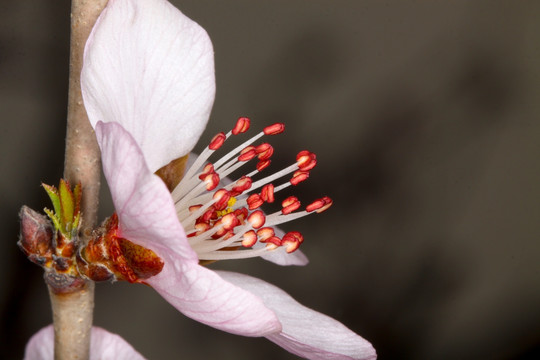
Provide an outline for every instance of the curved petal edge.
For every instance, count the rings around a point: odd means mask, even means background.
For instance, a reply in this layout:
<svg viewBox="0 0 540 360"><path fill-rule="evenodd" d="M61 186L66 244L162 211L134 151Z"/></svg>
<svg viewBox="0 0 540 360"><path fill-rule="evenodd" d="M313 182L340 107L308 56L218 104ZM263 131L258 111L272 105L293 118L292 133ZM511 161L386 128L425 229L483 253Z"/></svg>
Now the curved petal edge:
<svg viewBox="0 0 540 360"><path fill-rule="evenodd" d="M131 133L141 147L149 168L154 172L172 160L187 154L195 145L207 123L215 96L214 56L212 44L205 30L182 13L166 0L141 1L137 0L109 0L108 4L98 19L86 44L81 79L82 95L91 124L95 127L98 121L119 123Z"/></svg>
<svg viewBox="0 0 540 360"><path fill-rule="evenodd" d="M239 335L256 337L279 333L282 327L280 322L272 310L267 307L259 297L239 287L224 280L212 270L195 264L183 263L170 257L165 259L165 265L162 272L146 281L151 286L167 301L183 314L195 320L224 331Z"/></svg>
<svg viewBox="0 0 540 360"><path fill-rule="evenodd" d="M231 272L219 271L219 275L226 280L260 297L266 305L275 312L282 325L282 332L265 336L270 340L292 353L305 358L321 360L351 360L376 359L376 351L370 343L337 321L325 315L303 306L282 290L261 280L245 275Z"/></svg>

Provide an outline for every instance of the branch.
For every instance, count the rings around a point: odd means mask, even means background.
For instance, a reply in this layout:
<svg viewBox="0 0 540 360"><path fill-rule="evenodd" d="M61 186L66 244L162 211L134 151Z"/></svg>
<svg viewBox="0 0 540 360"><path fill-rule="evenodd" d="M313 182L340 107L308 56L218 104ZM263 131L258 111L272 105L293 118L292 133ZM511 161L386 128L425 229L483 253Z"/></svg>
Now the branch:
<svg viewBox="0 0 540 360"><path fill-rule="evenodd" d="M71 19L70 62L66 144L64 178L74 185L81 182L83 191L83 195L81 207L82 215L82 240L96 226L101 172L100 153L94 132L89 122L83 103L80 84L80 76L83 60L83 54L86 41L97 18L107 3L107 0L72 0ZM89 360L90 340L94 302L94 283L90 281L81 281L79 285L70 288L68 292L60 292L53 287L49 286L49 291L53 314L55 337L55 360L74 359Z"/></svg>

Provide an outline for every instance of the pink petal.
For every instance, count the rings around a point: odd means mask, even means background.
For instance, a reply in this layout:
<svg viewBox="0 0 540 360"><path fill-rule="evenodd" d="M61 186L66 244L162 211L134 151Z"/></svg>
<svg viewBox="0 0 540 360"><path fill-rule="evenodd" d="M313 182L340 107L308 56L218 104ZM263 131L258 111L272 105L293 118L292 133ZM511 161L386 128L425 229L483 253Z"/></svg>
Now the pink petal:
<svg viewBox="0 0 540 360"><path fill-rule="evenodd" d="M140 354L128 343L118 335L110 333L103 329L98 327L92 327L91 337L90 360L112 360L121 359L144 360L144 357ZM35 333L26 345L24 360L50 360L54 358L54 330L52 324Z"/></svg>
<svg viewBox="0 0 540 360"><path fill-rule="evenodd" d="M165 260L166 265L160 274L148 279L147 283L176 308L185 315L193 319L218 329L239 335L248 336L264 336L281 331L281 325L274 312L267 308L260 298L224 280L213 271L195 264L183 263L180 258L175 262L170 255Z"/></svg>
<svg viewBox="0 0 540 360"><path fill-rule="evenodd" d="M262 258L266 260L282 266L288 266L292 265L299 266L303 266L308 265L309 261L307 257L304 253L298 250L292 253L287 253L284 247L281 247L266 254L261 256ZM256 248L267 246L264 244L260 244L258 243L253 246Z"/></svg>
<svg viewBox="0 0 540 360"><path fill-rule="evenodd" d="M142 246L152 249L159 255L166 254L172 251L186 261L197 264L198 259L196 254L189 245L183 229L177 217L171 195L162 180L148 169L141 151L134 139L119 123L105 123L99 122L96 126L96 135L101 149L103 168L120 222L121 235L127 239Z"/></svg>
<svg viewBox="0 0 540 360"><path fill-rule="evenodd" d="M260 257L266 260L282 266L288 266L292 265L299 266L303 266L308 265L309 261L307 257L301 250L297 250L291 253L287 253L285 247L280 247L275 250L268 253ZM279 228L275 228L275 234L281 239L285 234L285 232ZM264 247L267 244L255 243L254 248Z"/></svg>
<svg viewBox="0 0 540 360"><path fill-rule="evenodd" d="M116 123L99 123L96 127L96 135L101 148L104 172L107 179L120 222L121 236L153 250L166 262L162 272L146 281L176 308L187 316L216 328L237 334L249 336L261 336L280 331L281 326L274 313L265 306L259 298L223 280L213 272L198 265L198 258L187 242L184 232L177 217L171 195L161 180L147 168L141 151L129 133Z"/></svg>
<svg viewBox="0 0 540 360"><path fill-rule="evenodd" d="M282 332L278 334L270 334L267 338L292 353L305 358L325 360L366 359L376 359L376 354L375 350L370 343L334 319L303 306L282 290L261 280L248 276L236 273L220 271L217 273L226 280L261 297L264 303L275 312L282 324Z"/></svg>
<svg viewBox="0 0 540 360"><path fill-rule="evenodd" d="M141 148L152 173L170 161L188 153L194 146L205 127L209 117L215 94L215 82L212 44L205 30L184 15L166 0L111 0L99 18L86 45L81 80L82 91L86 110L93 127L99 121L120 123L131 133Z"/></svg>

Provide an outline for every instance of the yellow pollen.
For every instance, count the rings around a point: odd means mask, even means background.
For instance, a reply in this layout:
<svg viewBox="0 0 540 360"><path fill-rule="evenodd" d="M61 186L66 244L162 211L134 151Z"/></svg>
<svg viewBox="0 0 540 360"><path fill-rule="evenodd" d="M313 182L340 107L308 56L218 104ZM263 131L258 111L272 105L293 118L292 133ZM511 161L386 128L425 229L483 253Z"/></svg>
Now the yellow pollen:
<svg viewBox="0 0 540 360"><path fill-rule="evenodd" d="M230 197L227 204L227 208L223 210L217 212L218 217L222 217L232 212L233 211L232 208L236 202L237 201L235 197Z"/></svg>

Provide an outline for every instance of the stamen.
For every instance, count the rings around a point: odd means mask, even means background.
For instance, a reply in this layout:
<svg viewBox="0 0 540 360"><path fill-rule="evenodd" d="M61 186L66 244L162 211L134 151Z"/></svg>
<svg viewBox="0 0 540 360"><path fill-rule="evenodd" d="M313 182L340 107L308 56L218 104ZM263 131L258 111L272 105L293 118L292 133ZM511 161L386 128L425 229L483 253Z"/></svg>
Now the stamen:
<svg viewBox="0 0 540 360"><path fill-rule="evenodd" d="M308 171L314 168L316 164L316 155L306 150L300 152L297 156L297 162L300 170L303 171Z"/></svg>
<svg viewBox="0 0 540 360"><path fill-rule="evenodd" d="M282 214L287 215L293 212L299 208L301 204L299 200L295 197L291 196L287 198L282 202Z"/></svg>
<svg viewBox="0 0 540 360"><path fill-rule="evenodd" d="M273 154L273 148L271 145L267 143L263 143L255 148L255 150L259 159L259 160L264 161L268 160Z"/></svg>
<svg viewBox="0 0 540 360"><path fill-rule="evenodd" d="M274 135L279 134L283 132L285 128L285 125L282 123L275 123L275 124L265 127L263 131L265 135Z"/></svg>
<svg viewBox="0 0 540 360"><path fill-rule="evenodd" d="M247 221L251 224L254 229L257 229L264 225L265 221L265 216L261 210L257 210L253 212L247 217Z"/></svg>
<svg viewBox="0 0 540 360"><path fill-rule="evenodd" d="M273 203L275 199L274 196L274 186L271 184L266 184L268 185L264 185L261 191L261 196L262 200L267 202L269 203Z"/></svg>
<svg viewBox="0 0 540 360"><path fill-rule="evenodd" d="M214 151L220 148L224 143L226 139L226 135L222 132L214 136L209 145L209 149L214 150Z"/></svg>
<svg viewBox="0 0 540 360"><path fill-rule="evenodd" d="M252 247L257 241L257 237L256 233L252 230L250 230L243 235L242 245L245 247Z"/></svg>
<svg viewBox="0 0 540 360"><path fill-rule="evenodd" d="M285 234L282 240L282 245L286 247L286 252L289 253L293 252L298 249L300 245L303 241L303 236L298 232L290 232L286 234Z"/></svg>
<svg viewBox="0 0 540 360"><path fill-rule="evenodd" d="M232 130L232 134L235 135L246 132L249 129L250 125L250 119L246 117L240 117L237 121L237 122L235 126Z"/></svg>
<svg viewBox="0 0 540 360"><path fill-rule="evenodd" d="M264 201L259 194L252 194L247 199L247 203L250 211L258 208L264 204Z"/></svg>
<svg viewBox="0 0 540 360"><path fill-rule="evenodd" d="M322 198L315 201L306 207L306 211L309 212L316 211L314 212L320 213L328 209L333 203L333 201L328 197L326 196Z"/></svg>
<svg viewBox="0 0 540 360"><path fill-rule="evenodd" d="M249 118L241 117L228 133L218 133L188 171L184 178L172 193L179 218L187 234L189 243L197 253L200 260L217 260L256 257L283 247L287 254L297 250L303 241L303 236L298 232L290 232L280 239L275 233L273 226L314 213L323 212L332 205L332 199L324 197L311 203L303 210L299 211L301 204L297 197L291 195L282 201L282 209L270 215L265 215L262 209L265 203L273 203L276 199L276 193L292 185L297 185L309 178L309 173L316 165L316 155L306 150L299 152L294 163L275 173L255 181L251 179L269 166L274 149L269 143L264 142L258 145L251 145L263 136L281 134L284 130L284 124L278 123L266 127L259 133L227 153L215 162L208 162L209 157L224 144L231 135L239 135L246 132L250 126ZM224 178L249 163L252 159L257 159L254 170L246 173L227 185L223 185ZM292 178L275 187L273 181L292 173ZM258 242L262 247L253 248Z"/></svg>
<svg viewBox="0 0 540 360"><path fill-rule="evenodd" d="M290 183L295 186L299 184L299 183L308 179L309 177L309 172L300 170L296 171L293 176L290 180Z"/></svg>

